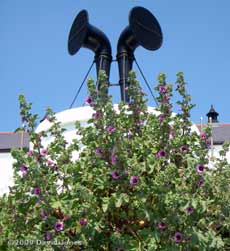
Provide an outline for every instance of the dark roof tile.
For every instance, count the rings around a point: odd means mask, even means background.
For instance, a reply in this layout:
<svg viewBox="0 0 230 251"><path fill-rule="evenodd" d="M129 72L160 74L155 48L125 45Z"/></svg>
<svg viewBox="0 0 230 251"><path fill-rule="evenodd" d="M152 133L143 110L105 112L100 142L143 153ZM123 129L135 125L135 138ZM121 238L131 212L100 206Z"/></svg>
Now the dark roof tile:
<svg viewBox="0 0 230 251"><path fill-rule="evenodd" d="M29 147L29 137L28 133L24 132L23 133L21 132L13 133L11 132L7 133L9 132L5 133L0 133L0 151L11 150L9 149L16 148L25 147Z"/></svg>
<svg viewBox="0 0 230 251"><path fill-rule="evenodd" d="M230 141L230 124L213 123L212 125L213 139L214 144L221 144L225 142L226 141ZM198 124L197 126L200 131L201 126Z"/></svg>

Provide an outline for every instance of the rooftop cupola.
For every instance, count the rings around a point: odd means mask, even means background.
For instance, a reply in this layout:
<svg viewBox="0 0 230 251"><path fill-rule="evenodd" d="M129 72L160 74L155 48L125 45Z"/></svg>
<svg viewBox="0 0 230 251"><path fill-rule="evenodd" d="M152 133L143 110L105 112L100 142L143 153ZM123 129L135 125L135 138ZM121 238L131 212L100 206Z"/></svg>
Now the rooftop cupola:
<svg viewBox="0 0 230 251"><path fill-rule="evenodd" d="M218 123L218 118L217 118L219 114L219 113L216 112L212 104L211 107L208 113L206 114L208 118L208 122L210 119L211 118L212 123Z"/></svg>

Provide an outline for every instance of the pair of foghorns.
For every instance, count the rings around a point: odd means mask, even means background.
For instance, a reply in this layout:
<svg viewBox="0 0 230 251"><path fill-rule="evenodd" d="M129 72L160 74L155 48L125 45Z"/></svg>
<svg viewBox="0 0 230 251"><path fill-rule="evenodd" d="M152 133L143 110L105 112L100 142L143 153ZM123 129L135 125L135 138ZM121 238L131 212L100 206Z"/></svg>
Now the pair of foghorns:
<svg viewBox="0 0 230 251"><path fill-rule="evenodd" d="M118 40L117 49L117 54L116 59L118 63L119 73L119 83L121 91L121 100L125 102L129 102L129 98L127 90L128 84L128 75L132 67L134 59L134 50L140 45L146 49L151 50L156 50L161 47L163 38L161 28L157 20L150 11L142 7L133 7L129 14L129 24L122 32ZM112 60L112 54L111 45L107 36L99 29L89 24L88 13L86 10L82 10L77 15L73 23L69 34L68 45L68 50L70 55L74 55L82 47L92 50L95 54L94 62L96 63L97 77L100 70L104 70L107 76L109 84L110 67ZM100 87L98 84L97 88L99 91Z"/></svg>

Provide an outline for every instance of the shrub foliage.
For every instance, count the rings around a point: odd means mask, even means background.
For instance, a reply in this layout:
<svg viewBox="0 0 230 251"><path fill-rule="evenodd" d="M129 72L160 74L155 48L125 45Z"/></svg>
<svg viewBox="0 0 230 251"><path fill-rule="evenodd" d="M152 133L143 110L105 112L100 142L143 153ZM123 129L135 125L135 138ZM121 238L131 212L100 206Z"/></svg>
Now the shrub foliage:
<svg viewBox="0 0 230 251"><path fill-rule="evenodd" d="M166 83L166 75L160 74L158 78L158 85L154 88L158 92L156 113L148 113L145 96L133 72L130 73L128 92L131 100L129 104L119 103L119 113L114 110L111 97L107 95L106 75L101 71L99 79L101 88L98 92L94 81L90 79L88 83L89 96L86 101L94 109L94 113L87 126L83 127L76 120L76 132L80 137L68 144L63 135L64 131L51 109L47 109L46 119L51 125L50 129L39 133L35 132L38 115L31 115L31 104L26 101L24 96L20 96L21 115L24 122L23 130L29 133L33 148L29 149L13 149L12 154L16 161L14 165L14 176L15 184L10 189L10 193L1 197L0 220L0 236L1 250L96 250L161 251L188 250L186 251L230 250L229 232L230 226L230 166L225 157L230 145L224 144L220 157L215 160L215 170L208 169L208 158L210 127L206 126L201 134L191 129L190 112L194 105L186 91L186 84L182 73L177 73L176 91L179 95L180 114L172 114L173 105L171 101L174 86ZM43 139L48 136L55 138L46 149L43 145ZM72 155L76 151L80 152L79 159L73 160Z"/></svg>

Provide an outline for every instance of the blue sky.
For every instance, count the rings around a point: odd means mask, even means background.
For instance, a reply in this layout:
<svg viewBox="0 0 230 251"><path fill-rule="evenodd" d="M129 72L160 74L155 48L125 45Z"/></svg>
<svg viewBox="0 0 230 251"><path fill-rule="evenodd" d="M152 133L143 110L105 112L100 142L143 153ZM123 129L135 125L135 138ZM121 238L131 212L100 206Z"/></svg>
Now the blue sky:
<svg viewBox="0 0 230 251"><path fill-rule="evenodd" d="M159 50L152 52L140 47L136 50L135 55L151 87L156 84L157 75L161 72L165 72L169 82L174 83L177 71L183 71L188 85L188 90L191 95L196 106L192 112L192 120L197 123L202 115L206 122L206 115L212 103L219 115L219 122L230 122L230 83L228 74L230 69L230 17L229 13L230 5L230 0L195 0L191 1L173 0L148 0L144 1L126 0L107 1L103 0L92 1L88 0L70 0L66 1L54 0L41 0L37 1L25 0L0 0L0 82L1 86L0 99L0 131L12 131L21 125L17 97L22 92L33 105L33 112L37 113L42 117L47 106L51 106L56 113L68 108L92 61L94 56L92 52L86 49L81 49L75 56L70 56L67 51L67 41L70 28L75 17L80 10L87 9L89 13L90 23L104 31L111 41L113 52L115 58L117 41L121 32L128 23L128 13L133 6L142 6L150 10L157 18L161 25L164 37L163 45ZM110 81L115 84L118 80L118 69L117 64L113 63L111 70ZM119 87L111 87L110 92L113 96L114 104L120 100ZM82 105L87 93L85 85L76 102L75 107ZM149 106L155 105L138 71L137 73L138 78L141 82L143 88L149 96ZM91 72L90 76L95 77L95 67Z"/></svg>

